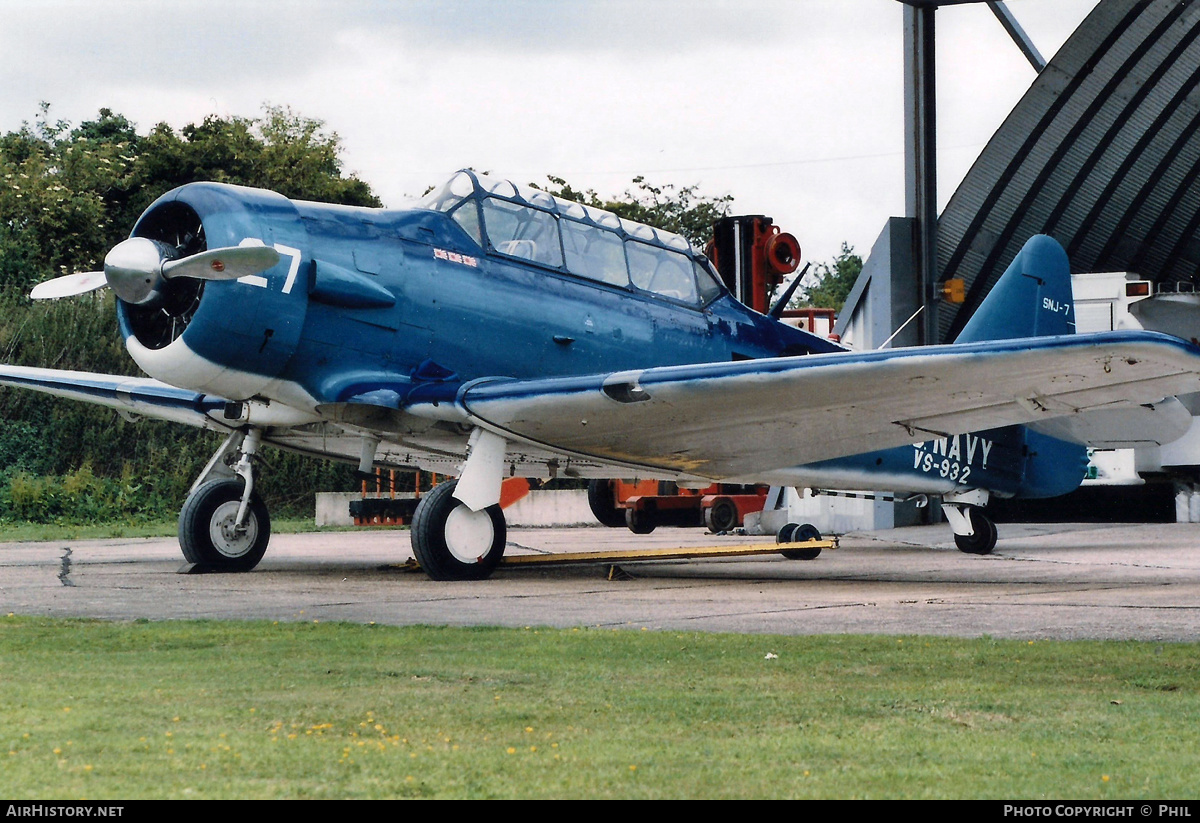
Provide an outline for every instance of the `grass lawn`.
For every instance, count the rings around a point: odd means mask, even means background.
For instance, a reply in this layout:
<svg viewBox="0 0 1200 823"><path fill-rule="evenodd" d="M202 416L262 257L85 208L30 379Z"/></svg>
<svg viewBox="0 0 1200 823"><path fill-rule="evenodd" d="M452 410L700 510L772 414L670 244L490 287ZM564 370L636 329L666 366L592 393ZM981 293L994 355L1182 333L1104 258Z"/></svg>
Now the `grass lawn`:
<svg viewBox="0 0 1200 823"><path fill-rule="evenodd" d="M209 622L121 623L0 616L0 797L37 799L226 798L1195 798L1200 759L1200 645L1120 642L1041 642L845 636L787 637L598 630L410 628L327 623Z"/></svg>

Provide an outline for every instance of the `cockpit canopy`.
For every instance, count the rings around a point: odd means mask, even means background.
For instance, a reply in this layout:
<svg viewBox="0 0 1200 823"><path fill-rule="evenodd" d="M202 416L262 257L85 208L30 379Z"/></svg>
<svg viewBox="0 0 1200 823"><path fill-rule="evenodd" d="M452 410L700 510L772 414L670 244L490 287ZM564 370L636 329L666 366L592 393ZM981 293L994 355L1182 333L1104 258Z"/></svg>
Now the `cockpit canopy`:
<svg viewBox="0 0 1200 823"><path fill-rule="evenodd" d="M682 236L618 217L610 212L552 196L546 192L464 169L420 200L415 206L446 213L485 249L496 254L519 259L620 288L640 290L690 306L702 307L721 295L722 289L706 258Z"/></svg>

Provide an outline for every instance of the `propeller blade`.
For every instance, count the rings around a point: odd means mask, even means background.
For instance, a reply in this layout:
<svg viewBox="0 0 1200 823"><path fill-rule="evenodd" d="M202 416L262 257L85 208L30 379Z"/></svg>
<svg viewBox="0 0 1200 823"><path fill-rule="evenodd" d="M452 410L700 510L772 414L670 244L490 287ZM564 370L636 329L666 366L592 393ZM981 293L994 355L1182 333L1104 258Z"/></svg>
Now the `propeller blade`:
<svg viewBox="0 0 1200 823"><path fill-rule="evenodd" d="M84 294L106 286L107 282L105 272L101 271L93 271L70 274L37 284L30 292L30 297L34 299L54 299Z"/></svg>
<svg viewBox="0 0 1200 823"><path fill-rule="evenodd" d="M165 262L162 267L163 278L185 277L204 280L228 280L259 273L276 265L282 257L275 249L267 246L238 246L209 250L185 258Z"/></svg>

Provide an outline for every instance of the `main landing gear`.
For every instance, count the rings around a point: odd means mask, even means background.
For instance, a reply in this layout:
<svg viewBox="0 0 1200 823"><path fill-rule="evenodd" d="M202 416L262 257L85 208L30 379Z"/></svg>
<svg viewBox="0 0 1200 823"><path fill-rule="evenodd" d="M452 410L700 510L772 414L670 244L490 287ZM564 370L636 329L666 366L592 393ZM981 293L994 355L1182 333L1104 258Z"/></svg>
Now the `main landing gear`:
<svg viewBox="0 0 1200 823"><path fill-rule="evenodd" d="M988 492L984 490L972 490L967 492L947 494L943 496L942 508L953 531L956 545L964 553L983 555L991 554L997 543L997 529L993 521L984 514L983 507L988 502Z"/></svg>
<svg viewBox="0 0 1200 823"><path fill-rule="evenodd" d="M189 494L181 510L179 521L179 541L185 560L206 571L223 572L242 572L252 570L264 556L270 537L271 529L268 508L254 489L253 463L261 440L261 430L252 429L248 432L236 432L229 437L211 460ZM232 469L224 462L235 454L240 455Z"/></svg>
<svg viewBox="0 0 1200 823"><path fill-rule="evenodd" d="M411 529L411 540L414 554L420 566L432 579L442 581L481 580L490 576L502 558L506 543L506 527L503 512L498 504L474 511L453 496L459 481L448 481L437 486L422 498L416 509Z"/></svg>

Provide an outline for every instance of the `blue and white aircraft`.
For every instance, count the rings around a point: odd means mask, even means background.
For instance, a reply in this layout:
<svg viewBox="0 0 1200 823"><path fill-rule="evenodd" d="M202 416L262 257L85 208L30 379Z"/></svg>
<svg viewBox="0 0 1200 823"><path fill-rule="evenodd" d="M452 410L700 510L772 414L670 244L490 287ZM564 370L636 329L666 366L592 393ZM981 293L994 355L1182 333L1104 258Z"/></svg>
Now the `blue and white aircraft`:
<svg viewBox="0 0 1200 823"><path fill-rule="evenodd" d="M188 184L157 199L106 258L103 271L68 275L38 285L30 296L53 299L111 287L126 348L149 379L2 365L0 382L227 433L180 510L179 538L186 560L218 570L248 571L262 559L270 536L269 512L255 489L256 456L262 443L374 467L409 467L458 476L422 497L410 534L421 567L435 579L478 579L490 575L505 550L505 522L498 502L504 477L658 478L700 488L714 481L900 489L941 495L964 550L990 552L996 529L978 510L989 494L1046 496L1070 491L1084 475L1083 443L1151 424L1162 437L1181 425L1177 394L1200 390L1200 347L1147 331L1074 336L1066 254L1049 237L1031 240L955 344L858 353L755 312L733 299L701 252L678 236L485 175L462 171L413 206L392 211L297 202L267 191L207 183Z"/></svg>

